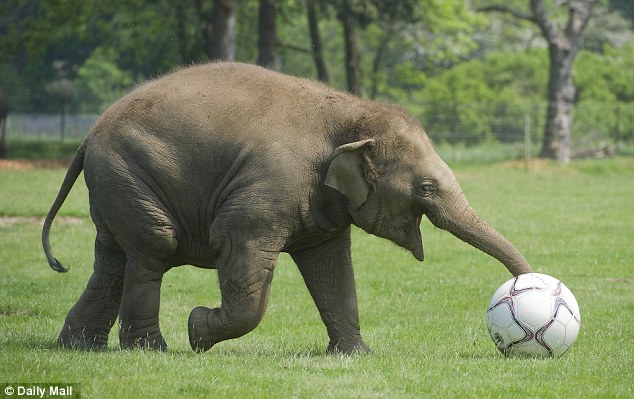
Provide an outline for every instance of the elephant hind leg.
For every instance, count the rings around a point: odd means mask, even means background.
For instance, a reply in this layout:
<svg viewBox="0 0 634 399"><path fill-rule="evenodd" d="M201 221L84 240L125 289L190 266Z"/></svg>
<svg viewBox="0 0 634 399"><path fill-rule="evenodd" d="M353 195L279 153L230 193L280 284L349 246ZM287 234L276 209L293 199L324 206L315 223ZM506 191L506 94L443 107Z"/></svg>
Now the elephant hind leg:
<svg viewBox="0 0 634 399"><path fill-rule="evenodd" d="M63 327L58 337L58 344L63 347L79 349L98 350L107 349L109 333L117 318L121 301L124 279L124 272L126 261L126 255L116 244L110 243L107 247L98 238L95 242L95 257L94 270L85 289L78 300L68 313Z"/></svg>
<svg viewBox="0 0 634 399"><path fill-rule="evenodd" d="M128 262L126 266L123 294L119 313L120 317L119 333L120 345L122 349L152 349L162 351L167 351L167 344L163 338L159 325L160 291L163 274L169 268L160 261L152 260L143 256L137 255L128 257Z"/></svg>

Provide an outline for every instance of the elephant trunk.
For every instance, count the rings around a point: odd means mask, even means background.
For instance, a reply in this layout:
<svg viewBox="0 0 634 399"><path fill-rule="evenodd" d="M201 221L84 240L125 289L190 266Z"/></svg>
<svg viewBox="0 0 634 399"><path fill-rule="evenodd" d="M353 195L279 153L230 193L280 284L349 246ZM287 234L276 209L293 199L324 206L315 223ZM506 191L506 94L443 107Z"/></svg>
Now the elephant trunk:
<svg viewBox="0 0 634 399"><path fill-rule="evenodd" d="M513 276L532 272L531 267L521 253L504 237L479 216L467 202L462 193L461 194L463 205L462 210L456 213L450 212L446 213L442 212L439 216L430 218L433 224L440 228L448 231L463 241L488 254L503 263Z"/></svg>

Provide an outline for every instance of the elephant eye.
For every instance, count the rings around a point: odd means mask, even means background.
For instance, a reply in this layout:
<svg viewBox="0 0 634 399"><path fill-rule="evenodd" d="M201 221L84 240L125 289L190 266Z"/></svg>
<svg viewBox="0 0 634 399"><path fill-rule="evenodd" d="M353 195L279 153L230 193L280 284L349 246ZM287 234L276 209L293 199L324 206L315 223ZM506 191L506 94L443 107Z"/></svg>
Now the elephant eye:
<svg viewBox="0 0 634 399"><path fill-rule="evenodd" d="M417 194L421 196L426 197L430 196L436 192L437 188L435 184L432 181L426 180L422 182L421 182L416 189Z"/></svg>

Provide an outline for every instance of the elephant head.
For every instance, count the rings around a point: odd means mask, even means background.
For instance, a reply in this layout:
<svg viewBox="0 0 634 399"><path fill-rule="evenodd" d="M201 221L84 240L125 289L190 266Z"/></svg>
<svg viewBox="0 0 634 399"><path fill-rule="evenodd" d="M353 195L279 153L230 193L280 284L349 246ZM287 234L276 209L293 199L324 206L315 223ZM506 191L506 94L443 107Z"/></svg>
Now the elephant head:
<svg viewBox="0 0 634 399"><path fill-rule="evenodd" d="M355 225L374 235L385 238L410 251L416 259L422 261L424 257L420 225L423 214L437 227L449 231L455 236L499 260L514 276L531 272L531 268L519 251L499 233L476 214L464 195L452 171L434 150L431 142L420 125L403 113L400 117L392 118L388 121L365 123L368 128L364 138L339 146L334 153L326 178L326 185L337 190L348 199L348 208Z"/></svg>

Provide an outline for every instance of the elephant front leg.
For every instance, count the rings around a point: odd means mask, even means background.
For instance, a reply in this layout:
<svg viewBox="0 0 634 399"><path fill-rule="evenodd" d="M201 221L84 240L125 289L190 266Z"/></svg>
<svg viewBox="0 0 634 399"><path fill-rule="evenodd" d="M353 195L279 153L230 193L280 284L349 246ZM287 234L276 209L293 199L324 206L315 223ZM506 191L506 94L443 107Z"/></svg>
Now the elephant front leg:
<svg viewBox="0 0 634 399"><path fill-rule="evenodd" d="M237 258L221 258L221 266L218 271L222 300L220 308L211 309L201 306L192 310L188 322L189 341L193 350L203 352L208 350L217 343L226 340L240 337L255 329L262 319L267 307L274 266L277 259L277 254L235 248L228 252Z"/></svg>
<svg viewBox="0 0 634 399"><path fill-rule="evenodd" d="M335 239L321 243L314 247L293 253L292 255L301 273L319 311L327 330L330 341L327 349L327 353L342 353L346 354L363 353L371 353L370 349L361 339L356 291L350 252L350 229L348 228L342 235Z"/></svg>
<svg viewBox="0 0 634 399"><path fill-rule="evenodd" d="M130 349L137 348L167 351L167 344L163 338L159 326L160 290L163 275L165 268L162 264L145 259L134 258L129 260L126 269L122 301L119 313L120 321L119 331L120 345L122 349Z"/></svg>

